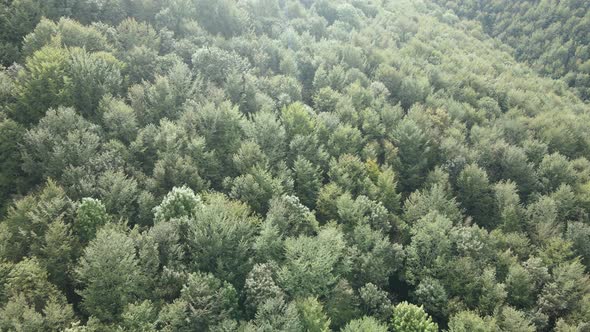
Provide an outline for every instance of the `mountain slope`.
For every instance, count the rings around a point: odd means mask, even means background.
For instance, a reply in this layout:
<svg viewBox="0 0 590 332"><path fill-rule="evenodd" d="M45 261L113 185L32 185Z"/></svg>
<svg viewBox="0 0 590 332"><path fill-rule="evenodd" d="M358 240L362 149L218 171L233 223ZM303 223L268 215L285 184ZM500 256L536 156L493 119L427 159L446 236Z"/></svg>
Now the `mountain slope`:
<svg viewBox="0 0 590 332"><path fill-rule="evenodd" d="M563 1L552 0L544 1L476 1L466 0L457 1L437 0L438 3L454 11L457 15L480 21L486 33L501 40L513 48L517 59L528 63L542 74L556 78L563 78L569 86L574 88L585 101L590 97L589 89L590 85L590 40L587 35L590 30L590 4L586 1L573 0Z"/></svg>

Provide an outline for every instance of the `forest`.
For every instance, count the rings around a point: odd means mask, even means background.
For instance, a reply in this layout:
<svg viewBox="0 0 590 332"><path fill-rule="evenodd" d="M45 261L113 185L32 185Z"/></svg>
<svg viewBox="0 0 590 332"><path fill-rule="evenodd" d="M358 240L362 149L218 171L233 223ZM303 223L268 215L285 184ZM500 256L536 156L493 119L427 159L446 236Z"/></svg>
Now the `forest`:
<svg viewBox="0 0 590 332"><path fill-rule="evenodd" d="M0 0L0 331L124 332L128 331L295 332L579 332L590 331L590 2L583 0Z"/></svg>
<svg viewBox="0 0 590 332"><path fill-rule="evenodd" d="M574 91L587 102L590 98L590 2L583 0L540 0L530 1L496 0L492 1L466 0L435 0L453 11L460 16L481 21L484 31L491 36L497 37L504 42L514 48L514 54L517 59L528 63L542 74L557 78L563 78Z"/></svg>

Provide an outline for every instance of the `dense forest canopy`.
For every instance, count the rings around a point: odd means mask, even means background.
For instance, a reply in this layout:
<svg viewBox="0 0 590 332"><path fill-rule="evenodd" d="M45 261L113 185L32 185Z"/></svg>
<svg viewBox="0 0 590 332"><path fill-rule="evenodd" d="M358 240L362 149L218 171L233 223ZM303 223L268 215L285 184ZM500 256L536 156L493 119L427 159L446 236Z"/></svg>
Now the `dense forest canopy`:
<svg viewBox="0 0 590 332"><path fill-rule="evenodd" d="M466 18L479 20L485 32L491 36L497 37L513 48L516 58L527 63L544 75L548 75L557 78L562 78L585 100L590 100L590 2L586 0L496 0L492 1L470 0L436 0L436 2L452 10L456 14Z"/></svg>
<svg viewBox="0 0 590 332"><path fill-rule="evenodd" d="M89 331L346 332L587 331L590 327L590 119L589 5L587 1L309 0L0 0L0 331Z"/></svg>

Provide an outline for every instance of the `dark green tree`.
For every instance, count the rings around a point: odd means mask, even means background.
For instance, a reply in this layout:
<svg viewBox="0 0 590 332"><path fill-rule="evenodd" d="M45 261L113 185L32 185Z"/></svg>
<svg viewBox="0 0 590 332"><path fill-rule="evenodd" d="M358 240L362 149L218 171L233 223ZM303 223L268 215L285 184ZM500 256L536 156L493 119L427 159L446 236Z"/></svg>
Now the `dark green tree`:
<svg viewBox="0 0 590 332"><path fill-rule="evenodd" d="M481 226L489 228L494 228L495 224L498 220L498 216L496 212L495 199L493 189L489 182L487 175L484 170L475 165L468 165L459 175L457 182L458 191L457 198L460 203L461 207L465 209L467 215L472 217L475 223Z"/></svg>
<svg viewBox="0 0 590 332"><path fill-rule="evenodd" d="M80 285L78 292L82 299L82 306L87 313L105 322L115 322L119 320L126 305L135 302L146 290L142 288L142 274L136 254L136 249L132 239L121 230L113 226L107 226L98 231L95 239L91 241L85 249L76 269L76 275Z"/></svg>

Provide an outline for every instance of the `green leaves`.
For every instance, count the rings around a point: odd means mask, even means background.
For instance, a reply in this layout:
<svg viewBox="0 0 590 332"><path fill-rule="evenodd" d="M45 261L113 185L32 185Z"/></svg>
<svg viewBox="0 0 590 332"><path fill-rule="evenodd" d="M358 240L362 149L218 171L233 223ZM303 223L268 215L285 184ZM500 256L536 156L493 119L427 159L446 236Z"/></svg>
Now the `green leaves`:
<svg viewBox="0 0 590 332"><path fill-rule="evenodd" d="M180 298L185 302L189 312L188 317L191 328L199 330L204 330L226 319L235 317L237 304L237 293L231 284L222 281L209 274L194 273L188 276L187 282L183 287Z"/></svg>
<svg viewBox="0 0 590 332"><path fill-rule="evenodd" d="M25 259L11 267L6 279L5 292L7 296L7 302L0 309L0 328L8 330L23 329L33 331L55 331L62 330L73 321L73 309L67 302L65 297L58 291L56 287L47 280L48 276L46 271L40 265L38 259L32 259Z"/></svg>
<svg viewBox="0 0 590 332"><path fill-rule="evenodd" d="M180 188L174 187L164 198L161 204L154 208L155 220L156 223L160 222L171 221L170 220L184 217L189 218L194 218L199 212L202 206L202 203L200 197L196 195L192 190L184 186Z"/></svg>
<svg viewBox="0 0 590 332"><path fill-rule="evenodd" d="M5 0L0 8L0 57L10 68L0 68L0 216L0 295L0 330L273 332L277 331L436 331L439 325L452 331L514 331L583 329L590 316L590 287L588 283L590 199L590 118L587 105L571 91L589 86L586 40L557 42L563 30L583 32L589 7L578 0L501 7L469 0L380 1L294 0L117 0L69 1ZM524 31L535 46L547 31L551 32L547 52L519 47L519 57L538 60L544 73L558 73L565 81L542 77L524 63L518 63L501 41L515 42ZM483 26L461 19L462 15L482 20ZM507 11L525 20L509 22Z"/></svg>
<svg viewBox="0 0 590 332"><path fill-rule="evenodd" d="M101 146L100 128L81 117L73 108L61 108L49 110L35 128L29 130L25 135L23 145L23 169L32 176L39 179L50 177L57 179L62 179L68 169L84 168L92 172L96 172L89 160L95 159L100 152Z"/></svg>
<svg viewBox="0 0 590 332"><path fill-rule="evenodd" d="M81 283L77 293L82 297L82 306L86 312L104 322L115 322L119 320L125 306L141 298L141 294L147 292L142 287L143 277L136 254L136 250L132 239L122 231L112 226L108 226L101 229L85 249L76 271L77 280Z"/></svg>
<svg viewBox="0 0 590 332"><path fill-rule="evenodd" d="M402 302L394 307L392 320L391 324L393 331L406 332L434 332L438 331L438 327L436 323L432 322L430 316L424 312L423 308L406 302Z"/></svg>
<svg viewBox="0 0 590 332"><path fill-rule="evenodd" d="M301 318L302 326L305 331L324 332L330 331L330 320L323 311L322 305L318 301L318 300L312 297L307 298L303 299L296 302L296 306L299 312Z"/></svg>
<svg viewBox="0 0 590 332"><path fill-rule="evenodd" d="M493 332L497 330L496 322L494 318L488 317L482 318L474 312L470 311L463 311L456 314L450 319L449 324L449 332L461 332L474 331L489 332Z"/></svg>
<svg viewBox="0 0 590 332"><path fill-rule="evenodd" d="M341 331L344 332L384 332L388 331L387 327L375 319L369 316L369 317L366 316L362 318L350 321Z"/></svg>
<svg viewBox="0 0 590 332"><path fill-rule="evenodd" d="M103 96L108 95L118 95L122 84L121 70L124 65L112 55L106 52L90 53L82 49L70 49L68 64L68 87L69 93L73 101L73 106L84 116L89 119L97 119L101 116L95 113Z"/></svg>
<svg viewBox="0 0 590 332"><path fill-rule="evenodd" d="M68 80L67 70L68 52L64 49L48 46L34 53L31 57L27 58L26 65L27 71L22 74L21 82L18 86L18 98L19 112L14 116L22 123L36 123L45 113L47 109L63 105L71 105L71 96L67 88Z"/></svg>
<svg viewBox="0 0 590 332"><path fill-rule="evenodd" d="M182 218L182 225L186 241L187 251L189 259L186 263L194 269L215 274L217 276L226 280L239 287L243 285L246 275L251 269L252 265L254 236L258 220L251 215L251 211L246 205L231 200L220 194L206 196L205 203L192 218Z"/></svg>
<svg viewBox="0 0 590 332"><path fill-rule="evenodd" d="M92 53L80 48L63 48L58 45L50 44L34 52L26 61L26 70L22 72L20 81L17 87L18 91L17 102L19 111L13 115L22 123L28 124L37 122L45 113L49 109L61 106L74 106L81 114L90 119L98 118L95 112L103 96L107 94L119 95L122 80L120 71L123 66L111 53L102 52Z"/></svg>
<svg viewBox="0 0 590 332"><path fill-rule="evenodd" d="M109 222L110 218L107 213L104 205L98 200L91 198L83 198L77 209L76 214L75 226L76 232L82 242L86 243L95 237L97 230Z"/></svg>
<svg viewBox="0 0 590 332"><path fill-rule="evenodd" d="M345 243L342 235L336 228L325 228L315 237L302 236L295 238L288 238L285 242L285 263L278 272L278 279L280 284L290 295L295 297L316 296L326 296L331 289L349 268L349 263L345 255Z"/></svg>
<svg viewBox="0 0 590 332"><path fill-rule="evenodd" d="M460 174L457 180L457 185L459 188L457 197L462 207L466 210L466 214L473 217L475 223L484 227L493 228L498 219L493 190L489 182L488 177L485 171L475 165L468 165Z"/></svg>

